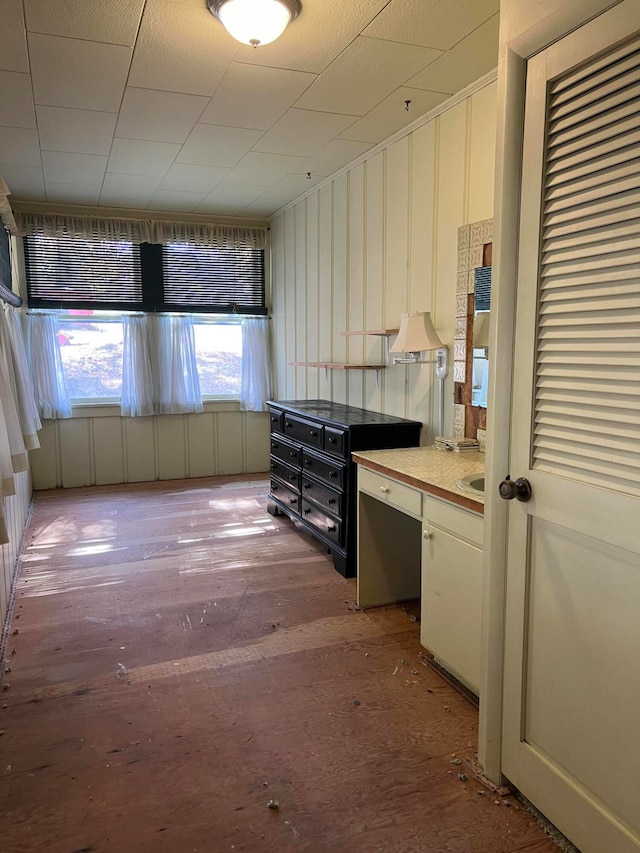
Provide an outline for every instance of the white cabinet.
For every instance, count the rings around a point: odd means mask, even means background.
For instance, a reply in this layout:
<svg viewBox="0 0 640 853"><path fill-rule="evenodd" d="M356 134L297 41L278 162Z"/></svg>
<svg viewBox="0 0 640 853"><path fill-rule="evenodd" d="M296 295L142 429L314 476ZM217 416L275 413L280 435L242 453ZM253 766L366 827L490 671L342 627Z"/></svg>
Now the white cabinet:
<svg viewBox="0 0 640 853"><path fill-rule="evenodd" d="M421 564L421 642L435 657L437 661L476 693L479 693L481 644L483 516L429 495L425 495L423 502L423 530Z"/></svg>

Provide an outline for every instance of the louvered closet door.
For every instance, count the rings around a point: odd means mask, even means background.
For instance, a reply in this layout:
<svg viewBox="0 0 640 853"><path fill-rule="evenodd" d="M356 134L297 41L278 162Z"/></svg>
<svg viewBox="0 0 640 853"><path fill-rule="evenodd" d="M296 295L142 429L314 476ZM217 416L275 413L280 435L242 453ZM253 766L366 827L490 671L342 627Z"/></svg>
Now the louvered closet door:
<svg viewBox="0 0 640 853"><path fill-rule="evenodd" d="M509 504L509 523L503 747L503 773L585 853L629 853L640 850L640 34L640 2L622 3L529 61L527 70L511 450L511 477L528 477L534 494L530 502Z"/></svg>

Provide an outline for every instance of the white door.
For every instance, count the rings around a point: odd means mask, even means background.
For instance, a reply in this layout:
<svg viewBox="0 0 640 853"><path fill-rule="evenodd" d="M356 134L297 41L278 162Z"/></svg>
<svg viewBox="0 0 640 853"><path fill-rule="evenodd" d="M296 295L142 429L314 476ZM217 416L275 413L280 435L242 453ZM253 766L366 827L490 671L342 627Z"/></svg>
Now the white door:
<svg viewBox="0 0 640 853"><path fill-rule="evenodd" d="M585 853L628 853L640 850L640 2L623 2L527 62L511 445L512 478L528 478L533 494L528 502L512 500L509 509L503 746L503 773Z"/></svg>

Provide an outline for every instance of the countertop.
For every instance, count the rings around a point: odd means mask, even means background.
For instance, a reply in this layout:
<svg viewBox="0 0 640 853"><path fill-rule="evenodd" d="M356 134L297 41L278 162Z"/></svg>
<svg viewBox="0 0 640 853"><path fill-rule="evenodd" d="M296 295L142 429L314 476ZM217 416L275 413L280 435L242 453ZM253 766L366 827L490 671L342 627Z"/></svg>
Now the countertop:
<svg viewBox="0 0 640 853"><path fill-rule="evenodd" d="M485 471L485 454L474 451L459 452L438 450L430 447L419 447L355 452L351 456L356 463L419 489L480 513L484 513L484 498L461 490L455 485L459 479L469 474L479 473Z"/></svg>

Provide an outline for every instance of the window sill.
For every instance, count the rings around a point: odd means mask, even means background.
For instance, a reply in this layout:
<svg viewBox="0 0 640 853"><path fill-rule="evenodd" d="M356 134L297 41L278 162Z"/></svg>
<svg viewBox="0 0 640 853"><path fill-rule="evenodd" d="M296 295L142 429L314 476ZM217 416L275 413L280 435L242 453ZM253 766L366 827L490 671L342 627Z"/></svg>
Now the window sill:
<svg viewBox="0 0 640 853"><path fill-rule="evenodd" d="M72 419L85 418L116 417L120 417L120 402L109 401L102 403L89 402L85 403L72 403ZM238 399L228 399L226 400L203 400L204 413L235 412L240 411L240 404Z"/></svg>

